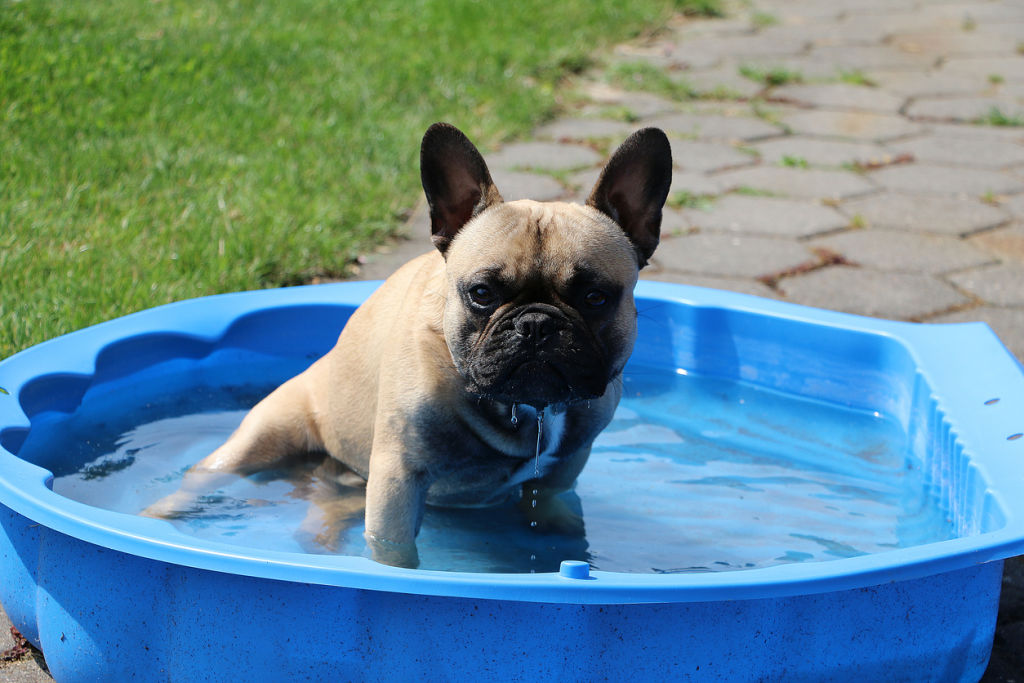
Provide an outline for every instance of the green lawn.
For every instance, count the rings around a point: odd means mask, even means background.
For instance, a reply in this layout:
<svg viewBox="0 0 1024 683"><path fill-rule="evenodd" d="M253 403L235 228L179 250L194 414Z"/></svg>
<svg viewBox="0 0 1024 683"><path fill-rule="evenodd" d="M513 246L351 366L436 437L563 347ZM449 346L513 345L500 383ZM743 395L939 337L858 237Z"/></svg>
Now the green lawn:
<svg viewBox="0 0 1024 683"><path fill-rule="evenodd" d="M76 1L0 0L0 358L56 334L157 304L216 292L296 284L317 275L341 275L354 256L390 235L419 197L418 144L425 127L435 120L453 121L484 147L524 134L557 110L560 79L586 65L594 51L656 26L681 4L707 11L710 0L521 0L504 4L467 0L291 0L287 2L143 0Z"/></svg>

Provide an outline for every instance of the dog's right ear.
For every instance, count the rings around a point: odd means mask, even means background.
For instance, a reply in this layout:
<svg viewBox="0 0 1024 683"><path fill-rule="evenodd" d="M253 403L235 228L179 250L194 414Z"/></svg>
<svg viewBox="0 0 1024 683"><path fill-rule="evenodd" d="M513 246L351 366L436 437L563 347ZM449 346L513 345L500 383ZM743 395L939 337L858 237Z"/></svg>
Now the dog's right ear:
<svg viewBox="0 0 1024 683"><path fill-rule="evenodd" d="M421 179L430 211L433 244L443 255L447 250L450 242L467 222L490 206L503 201L492 180L484 160L472 142L457 127L444 123L435 123L425 133L421 147Z"/></svg>

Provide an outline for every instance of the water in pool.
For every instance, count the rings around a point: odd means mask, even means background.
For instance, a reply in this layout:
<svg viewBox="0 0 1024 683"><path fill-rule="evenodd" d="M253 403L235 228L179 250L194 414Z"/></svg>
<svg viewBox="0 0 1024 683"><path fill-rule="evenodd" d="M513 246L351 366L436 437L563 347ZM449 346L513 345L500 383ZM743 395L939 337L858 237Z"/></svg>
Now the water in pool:
<svg viewBox="0 0 1024 683"><path fill-rule="evenodd" d="M428 509L418 541L422 568L459 571L510 572L555 571L563 559L585 560L598 570L659 573L739 570L793 562L825 561L952 538L952 525L930 497L918 457L908 451L908 438L898 422L877 414L775 393L746 383L683 375L669 376L633 367L625 379L625 396L611 425L598 439L583 474L564 500L585 522L585 535L567 536L533 531L514 503L482 510ZM205 388L124 409L125 419L109 421L110 410L90 411L86 402L75 414L38 415L20 456L44 464L60 453L62 465L51 464L54 491L80 502L133 514L175 489L184 470L224 441L265 388ZM356 487L332 494L331 511L354 511L344 522L325 527L322 509L309 501L323 498L328 488L317 475L316 462L233 482L203 498L201 512L173 523L192 535L231 544L283 551L369 555L362 536L363 489Z"/></svg>

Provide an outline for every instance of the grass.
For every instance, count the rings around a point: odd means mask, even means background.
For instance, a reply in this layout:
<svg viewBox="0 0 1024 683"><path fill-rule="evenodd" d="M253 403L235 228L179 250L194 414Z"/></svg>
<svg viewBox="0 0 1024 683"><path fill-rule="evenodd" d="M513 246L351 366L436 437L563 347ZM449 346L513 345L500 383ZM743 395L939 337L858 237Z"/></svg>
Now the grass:
<svg viewBox="0 0 1024 683"><path fill-rule="evenodd" d="M472 0L382 0L372 3L294 0L284 3L200 0L111 0L103 3L0 0L0 357L57 334L156 304L217 292L294 284L319 276L344 275L355 257L391 235L419 196L418 144L425 127L435 120L453 121L484 147L521 135L556 112L564 76L587 66L595 50L657 27L676 9L718 14L718 0L605 0L525 1L497 6Z"/></svg>
<svg viewBox="0 0 1024 683"><path fill-rule="evenodd" d="M666 203L670 208L681 209L688 209L708 211L713 208L715 199L713 196L697 194L687 191L680 191L671 194Z"/></svg>
<svg viewBox="0 0 1024 683"><path fill-rule="evenodd" d="M1024 117L1004 114L998 107L992 107L986 115L974 121L977 124L1001 127L1024 127Z"/></svg>
<svg viewBox="0 0 1024 683"><path fill-rule="evenodd" d="M840 70L838 78L839 82L851 85L855 85L867 87L876 87L877 84L865 75L862 71L858 70L846 71L848 70Z"/></svg>
<svg viewBox="0 0 1024 683"><path fill-rule="evenodd" d="M733 189L733 193L739 195L755 197L775 197L780 196L773 192L768 190L767 190L750 186L739 186Z"/></svg>
<svg viewBox="0 0 1024 683"><path fill-rule="evenodd" d="M804 158L796 156L784 155L779 162L782 167L805 169L809 168L809 162Z"/></svg>
<svg viewBox="0 0 1024 683"><path fill-rule="evenodd" d="M739 74L750 80L770 86L776 86L794 83L801 83L804 79L800 72L780 67L765 68L756 66L747 65L739 66Z"/></svg>
<svg viewBox="0 0 1024 683"><path fill-rule="evenodd" d="M651 64L644 62L620 62L611 65L607 71L607 77L610 83L621 88L655 94L677 101L686 101L698 97L697 92L688 84L684 81L671 79L665 71Z"/></svg>

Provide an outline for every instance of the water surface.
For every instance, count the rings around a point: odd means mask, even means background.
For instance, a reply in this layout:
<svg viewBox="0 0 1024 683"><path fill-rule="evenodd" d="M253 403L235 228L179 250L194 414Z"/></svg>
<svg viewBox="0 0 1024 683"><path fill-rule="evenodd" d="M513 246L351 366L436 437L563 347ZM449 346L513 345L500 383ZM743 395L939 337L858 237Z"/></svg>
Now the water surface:
<svg viewBox="0 0 1024 683"><path fill-rule="evenodd" d="M952 538L952 525L928 493L920 463L899 423L885 416L768 391L747 383L630 368L623 400L610 427L597 439L589 462L574 489L561 497L584 520L584 534L563 535L533 531L514 503L481 510L427 509L418 543L423 569L500 572L555 571L561 559L587 560L597 569L624 572L693 572L739 570L795 562L826 561ZM39 416L20 456L48 465L55 472L54 490L67 497L96 506L133 514L177 488L183 472L225 440L266 387L209 388L93 411L85 403L75 414ZM242 546L282 551L369 555L362 534L362 488L336 490L319 479L315 461L294 468L237 480L202 498L199 512L172 522L191 535ZM356 511L346 518L337 511Z"/></svg>

